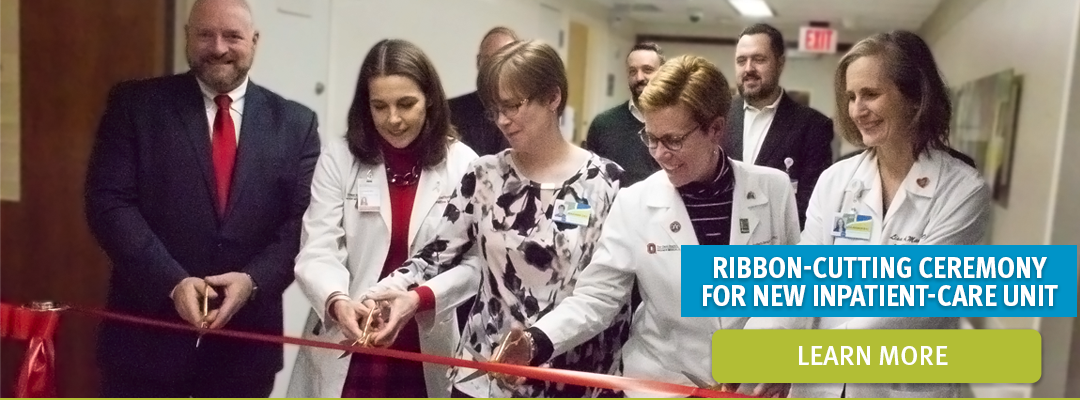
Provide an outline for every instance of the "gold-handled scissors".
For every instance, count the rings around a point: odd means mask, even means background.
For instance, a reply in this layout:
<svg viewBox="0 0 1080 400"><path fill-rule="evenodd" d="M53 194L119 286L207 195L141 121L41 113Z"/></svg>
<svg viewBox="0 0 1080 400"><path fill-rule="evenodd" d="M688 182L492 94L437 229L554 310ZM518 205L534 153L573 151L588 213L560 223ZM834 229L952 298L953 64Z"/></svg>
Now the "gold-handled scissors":
<svg viewBox="0 0 1080 400"><path fill-rule="evenodd" d="M370 311L364 321L360 338L353 342L350 346L367 346L369 341L374 333L372 330L374 324L374 320L377 316L376 314L381 313L382 309L381 305L386 303L377 303L375 308ZM353 352L345 351L337 358L340 359L344 358Z"/></svg>
<svg viewBox="0 0 1080 400"><path fill-rule="evenodd" d="M207 324L206 319L208 317L209 309L209 298L208 294L209 290L209 285L206 283L204 283L204 290L201 296L201 306L202 320L200 328L204 329L207 328ZM195 346L197 349L200 345L203 333L199 333Z"/></svg>

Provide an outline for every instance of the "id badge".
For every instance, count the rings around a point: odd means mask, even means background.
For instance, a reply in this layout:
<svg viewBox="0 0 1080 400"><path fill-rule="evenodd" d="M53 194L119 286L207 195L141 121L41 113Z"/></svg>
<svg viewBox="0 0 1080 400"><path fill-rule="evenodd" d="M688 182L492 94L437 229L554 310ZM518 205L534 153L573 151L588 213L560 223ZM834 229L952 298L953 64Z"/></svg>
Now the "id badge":
<svg viewBox="0 0 1080 400"><path fill-rule="evenodd" d="M591 218L592 210L588 204L575 202L567 200L557 204L552 217L553 221L557 222L582 226L587 226Z"/></svg>
<svg viewBox="0 0 1080 400"><path fill-rule="evenodd" d="M832 231L831 233L833 237L868 241L871 237L873 224L872 216L859 214L852 212L847 213L837 213L832 223Z"/></svg>
<svg viewBox="0 0 1080 400"><path fill-rule="evenodd" d="M381 192L377 186L370 182L361 182L357 191L357 209L361 212L379 212L381 205Z"/></svg>

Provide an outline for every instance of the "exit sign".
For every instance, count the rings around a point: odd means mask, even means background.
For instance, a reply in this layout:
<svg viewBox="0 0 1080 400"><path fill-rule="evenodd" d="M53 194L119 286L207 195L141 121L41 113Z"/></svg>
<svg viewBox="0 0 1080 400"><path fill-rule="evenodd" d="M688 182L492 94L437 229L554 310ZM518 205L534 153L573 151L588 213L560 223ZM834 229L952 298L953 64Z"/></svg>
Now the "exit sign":
<svg viewBox="0 0 1080 400"><path fill-rule="evenodd" d="M800 29L799 42L799 51L803 52L818 53L835 53L837 48L837 33L834 29L819 27L803 27Z"/></svg>

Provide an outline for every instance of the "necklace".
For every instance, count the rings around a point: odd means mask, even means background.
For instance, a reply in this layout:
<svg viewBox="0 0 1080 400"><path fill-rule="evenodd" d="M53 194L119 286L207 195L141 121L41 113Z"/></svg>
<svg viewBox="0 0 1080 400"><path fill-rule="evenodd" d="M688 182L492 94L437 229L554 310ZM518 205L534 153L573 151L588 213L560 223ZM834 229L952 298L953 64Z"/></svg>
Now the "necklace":
<svg viewBox="0 0 1080 400"><path fill-rule="evenodd" d="M418 183L420 175L420 170L418 165L414 165L410 170L404 173L395 173L387 165L386 170L388 181L390 184L398 186L410 186L415 185Z"/></svg>

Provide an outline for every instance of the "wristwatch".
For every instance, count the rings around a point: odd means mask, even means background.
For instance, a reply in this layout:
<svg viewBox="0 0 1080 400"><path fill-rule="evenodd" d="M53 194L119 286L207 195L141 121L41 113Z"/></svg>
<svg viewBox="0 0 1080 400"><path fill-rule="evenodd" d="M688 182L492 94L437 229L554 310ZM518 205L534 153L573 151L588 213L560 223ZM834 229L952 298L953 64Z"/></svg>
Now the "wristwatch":
<svg viewBox="0 0 1080 400"><path fill-rule="evenodd" d="M240 272L242 273L248 277L252 283L252 289L251 293L248 298L248 302L255 298L258 293L258 286L257 282L249 273L245 272Z"/></svg>

